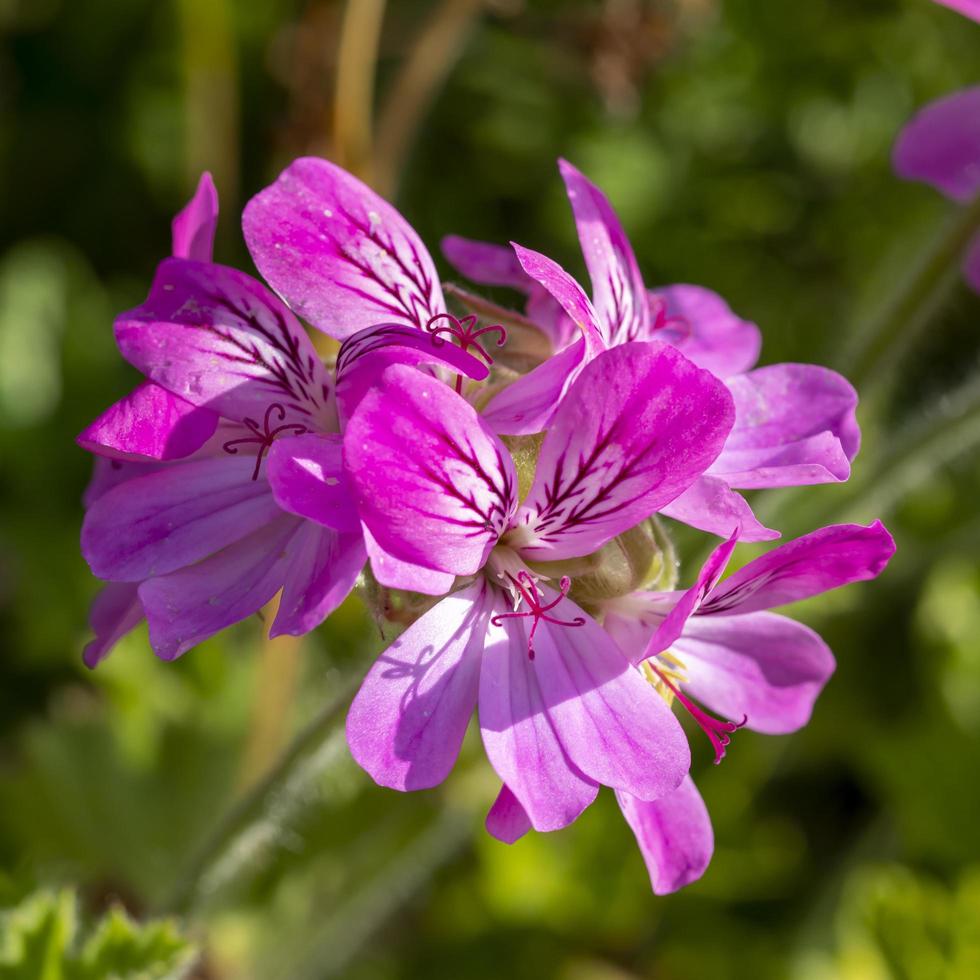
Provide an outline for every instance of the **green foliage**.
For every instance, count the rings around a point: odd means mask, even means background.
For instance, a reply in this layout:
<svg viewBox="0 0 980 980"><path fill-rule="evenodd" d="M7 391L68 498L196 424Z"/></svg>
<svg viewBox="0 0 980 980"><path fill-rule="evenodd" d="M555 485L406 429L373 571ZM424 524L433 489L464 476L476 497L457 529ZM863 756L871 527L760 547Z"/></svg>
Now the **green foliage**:
<svg viewBox="0 0 980 980"><path fill-rule="evenodd" d="M31 894L14 908L0 913L0 979L5 980L178 980L186 975L196 957L196 949L180 934L174 922L164 920L138 924L121 908L113 907L85 933L79 928L76 898L70 890L56 892L42 891Z"/></svg>

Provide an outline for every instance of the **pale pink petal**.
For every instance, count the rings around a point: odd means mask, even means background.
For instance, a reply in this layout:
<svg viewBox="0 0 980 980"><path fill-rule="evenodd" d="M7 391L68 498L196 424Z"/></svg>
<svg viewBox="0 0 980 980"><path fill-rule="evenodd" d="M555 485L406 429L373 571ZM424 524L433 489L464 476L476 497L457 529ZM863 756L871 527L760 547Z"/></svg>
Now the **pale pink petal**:
<svg viewBox="0 0 980 980"><path fill-rule="evenodd" d="M279 506L289 512L341 532L360 532L360 520L353 498L353 492L343 467L341 437L337 435L306 434L292 437L284 436L275 441L269 451L266 473L270 488Z"/></svg>
<svg viewBox="0 0 980 980"><path fill-rule="evenodd" d="M598 785L583 774L569 759L558 739L547 711L539 684L539 673L528 656L526 631L519 620L508 619L489 626L480 677L479 718L484 746L493 768L520 803L534 829L541 831L557 830L570 824L597 797ZM498 613L509 609L501 597L496 608Z"/></svg>
<svg viewBox="0 0 980 980"><path fill-rule="evenodd" d="M440 572L394 558L380 547L366 526L362 525L363 536L373 575L379 584L388 588L418 592L427 595L443 595L448 593L455 581L456 576L451 573Z"/></svg>
<svg viewBox="0 0 980 980"><path fill-rule="evenodd" d="M527 374L518 378L492 399L482 413L484 419L498 434L523 435L544 431L552 422L563 398L587 361L585 341L579 340L551 357Z"/></svg>
<svg viewBox="0 0 980 980"><path fill-rule="evenodd" d="M936 2L980 23L980 0L936 0Z"/></svg>
<svg viewBox="0 0 980 980"><path fill-rule="evenodd" d="M401 790L423 789L442 783L454 764L477 699L482 651L491 611L490 593L482 577L468 587L444 599L407 629L375 662L354 699L347 718L347 740L355 760L378 784Z"/></svg>
<svg viewBox="0 0 980 980"><path fill-rule="evenodd" d="M608 346L649 338L650 312L642 277L631 246L617 216L605 195L577 169L565 160L559 160L559 167L573 211L580 243L592 283L593 301L603 338Z"/></svg>
<svg viewBox="0 0 980 980"><path fill-rule="evenodd" d="M196 406L154 383L147 380L100 415L75 439L78 445L94 453L116 459L143 460L173 460L189 456L203 446L214 433L219 417L211 411Z"/></svg>
<svg viewBox="0 0 980 980"><path fill-rule="evenodd" d="M721 378L727 378L751 369L758 359L761 347L761 333L756 325L737 316L719 295L703 287L689 284L677 284L650 290L651 324L648 339L657 339L675 346L694 363Z"/></svg>
<svg viewBox="0 0 980 980"><path fill-rule="evenodd" d="M345 600L351 591L365 563L366 555L361 533L339 533L330 529L308 523L302 526L291 543L291 562L285 574L278 612L269 632L270 637L286 634L302 635L316 627Z"/></svg>
<svg viewBox="0 0 980 980"><path fill-rule="evenodd" d="M158 656L171 661L207 638L256 612L269 602L279 590L296 556L297 537L303 523L290 515L284 515L259 530L199 563L144 582L139 586L139 595L146 611L151 645Z"/></svg>
<svg viewBox="0 0 980 980"><path fill-rule="evenodd" d="M525 272L512 248L452 235L442 238L441 250L448 261L463 275L474 282L485 285L510 287L526 292L530 291L534 282Z"/></svg>
<svg viewBox="0 0 980 980"><path fill-rule="evenodd" d="M105 584L93 601L89 613L89 626L96 635L83 649L83 663L92 669L110 653L115 644L142 622L144 614L137 592L137 583L110 582Z"/></svg>
<svg viewBox="0 0 980 980"><path fill-rule="evenodd" d="M713 476L701 476L686 490L658 512L663 515L709 533L727 537L736 527L741 527L741 540L748 542L771 540L779 537L780 533L761 524L744 498L728 486L724 479Z"/></svg>
<svg viewBox="0 0 980 980"><path fill-rule="evenodd" d="M804 599L847 584L875 578L884 568L895 551L895 541L879 520L866 527L855 525L837 525L826 527L786 543L749 563L722 582L710 595L700 608L700 615L731 615L748 613Z"/></svg>
<svg viewBox="0 0 980 980"><path fill-rule="evenodd" d="M648 869L654 893L660 895L672 893L700 878L710 862L714 845L713 833L707 809L691 778L687 775L680 786L669 795L652 802L644 802L626 793L616 792L617 800L627 822L633 831Z"/></svg>
<svg viewBox="0 0 980 980"><path fill-rule="evenodd" d="M901 178L926 182L948 197L966 204L980 191L980 85L942 97L922 108L903 129L895 145L893 156L894 168Z"/></svg>
<svg viewBox="0 0 980 980"><path fill-rule="evenodd" d="M547 614L565 623L579 622L581 626L561 625L542 619L535 633L533 666L546 711L565 753L580 772L599 783L630 792L644 799L654 799L674 790L691 765L687 739L675 715L600 626L566 597ZM529 631L530 619L509 620L511 627ZM551 589L541 588L543 600L549 604L558 596Z"/></svg>
<svg viewBox="0 0 980 980"><path fill-rule="evenodd" d="M200 178L194 195L187 205L174 218L172 224L172 256L180 258L185 258L203 262L211 262L213 257L213 247L218 218L218 196L211 174L205 171Z"/></svg>
<svg viewBox="0 0 980 980"><path fill-rule="evenodd" d="M258 281L229 267L170 258L159 265L148 299L142 306L120 315L115 324L116 339L123 356L152 380L189 401L235 420L253 419L259 428L302 425L311 430L337 429L328 375L310 340L292 313Z"/></svg>
<svg viewBox="0 0 980 980"><path fill-rule="evenodd" d="M382 548L400 560L459 575L475 574L508 524L516 504L517 479L509 453L466 401L441 382L410 367L394 366L385 371L381 385L366 395L348 425L344 442L345 463L353 484L360 516Z"/></svg>
<svg viewBox="0 0 980 980"><path fill-rule="evenodd" d="M340 339L383 321L423 327L432 316L446 311L436 269L422 241L398 211L349 173L326 160L301 157L284 170L276 182L255 196L244 209L243 229L250 252L261 274L294 310L324 332Z"/></svg>
<svg viewBox="0 0 980 980"><path fill-rule="evenodd" d="M722 451L708 472L719 477L731 486L745 489L804 485L846 480L850 473L850 462L859 450L860 434L855 415L858 398L852 386L836 372L815 365L801 364L776 364L729 379L727 383L735 403L735 423Z"/></svg>
<svg viewBox="0 0 980 980"><path fill-rule="evenodd" d="M748 728L768 734L783 734L797 730L809 721L815 700L835 668L834 658L826 644L813 630L788 618L767 611L737 616L692 616L672 648L684 665L684 690L712 711L736 722L744 717Z"/></svg>
<svg viewBox="0 0 980 980"><path fill-rule="evenodd" d="M97 577L115 581L138 581L153 575L161 575L198 560L247 535L281 513L265 481L252 479L254 460L226 457L205 459L162 468L114 487L96 500L86 514L81 537L82 552Z"/></svg>
<svg viewBox="0 0 980 980"><path fill-rule="evenodd" d="M630 343L608 350L589 363L573 384L544 440L531 490L518 515L516 541L529 559L558 559L588 554L669 503L694 482L718 455L731 426L734 414L730 396L720 380L692 364L670 346L657 343Z"/></svg>
<svg viewBox="0 0 980 980"><path fill-rule="evenodd" d="M489 811L485 823L486 830L495 838L507 844L512 844L533 828L526 812L509 788L504 784Z"/></svg>

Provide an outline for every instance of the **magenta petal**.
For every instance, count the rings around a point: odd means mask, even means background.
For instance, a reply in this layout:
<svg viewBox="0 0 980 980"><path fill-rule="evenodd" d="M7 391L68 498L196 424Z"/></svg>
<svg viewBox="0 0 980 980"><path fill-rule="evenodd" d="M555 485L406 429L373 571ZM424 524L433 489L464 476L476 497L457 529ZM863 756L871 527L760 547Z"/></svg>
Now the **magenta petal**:
<svg viewBox="0 0 980 980"><path fill-rule="evenodd" d="M729 539L717 547L704 563L694 584L684 592L651 594L650 599L667 603L672 600L672 606L663 621L657 628L648 645L635 662L645 660L669 648L685 630L689 618L700 606L706 595L711 593L726 568L739 537L737 529Z"/></svg>
<svg viewBox="0 0 980 980"><path fill-rule="evenodd" d="M974 239L969 248L965 257L963 267L964 276L968 284L975 292L980 293L980 235Z"/></svg>
<svg viewBox="0 0 980 980"><path fill-rule="evenodd" d="M659 509L661 514L701 530L724 537L730 535L735 528L741 527L741 541L754 542L770 540L780 537L780 533L761 524L743 497L728 486L724 479L712 476L701 476L686 490L667 505Z"/></svg>
<svg viewBox="0 0 980 980"><path fill-rule="evenodd" d="M587 356L593 357L604 349L606 345L596 312L588 298L572 277L553 260L542 254L512 243L515 252L526 273L539 283L557 301L581 332L585 340Z"/></svg>
<svg viewBox="0 0 980 980"><path fill-rule="evenodd" d="M980 0L936 0L936 2L980 23Z"/></svg>
<svg viewBox="0 0 980 980"><path fill-rule="evenodd" d="M922 108L903 129L896 143L893 154L893 164L900 177L927 183L954 200L967 204L980 190L980 85L959 91L941 98Z"/></svg>
<svg viewBox="0 0 980 980"><path fill-rule="evenodd" d="M92 475L82 497L83 506L87 509L100 497L120 484L166 467L164 463L122 460L99 455L93 458Z"/></svg>
<svg viewBox="0 0 980 980"><path fill-rule="evenodd" d="M543 442L533 485L517 517L518 530L525 543L521 552L533 559L558 559L588 554L669 503L690 485L717 456L731 427L734 414L731 399L722 382L707 372L694 366L674 349L659 343L630 343L608 350L589 363L573 384Z"/></svg>
<svg viewBox="0 0 980 980"><path fill-rule="evenodd" d="M507 525L515 508L517 480L509 453L467 402L443 383L412 368L395 366L386 371L381 385L366 395L348 425L344 443L345 464L354 485L360 516L382 548L401 560L460 575L475 574Z"/></svg>
<svg viewBox="0 0 980 980"><path fill-rule="evenodd" d="M634 340L649 340L650 311L642 277L629 241L614 210L603 193L577 169L565 160L559 160L559 167L573 211L580 243L592 283L594 305L603 337L608 347Z"/></svg>
<svg viewBox="0 0 980 980"><path fill-rule="evenodd" d="M673 648L683 662L687 679L683 686L686 691L712 711L734 721L747 717L747 727L766 734L784 734L797 730L809 721L815 699L835 669L834 658L826 644L812 629L785 617L765 611L738 616L694 616L686 624L683 636L675 642Z"/></svg>
<svg viewBox="0 0 980 980"><path fill-rule="evenodd" d="M173 460L189 456L203 446L214 433L218 422L218 415L196 406L148 380L142 383L129 394L106 410L77 437L76 442L83 448L95 453L117 459L154 460Z"/></svg>
<svg viewBox="0 0 980 980"><path fill-rule="evenodd" d="M535 632L533 665L548 716L566 754L579 771L599 783L630 792L644 799L654 799L672 791L690 768L690 754L685 734L674 714L599 625L568 599L564 599L548 614L567 623L579 621L579 626L558 625L543 619ZM551 589L542 588L544 602L551 603L557 596ZM528 619L515 621L527 631Z"/></svg>
<svg viewBox="0 0 980 980"><path fill-rule="evenodd" d="M146 611L151 644L156 654L163 659L171 661L207 638L256 612L271 600L279 590L296 557L295 548L302 522L288 514L283 516L203 561L167 575L150 579L139 586L139 595Z"/></svg>
<svg viewBox="0 0 980 980"><path fill-rule="evenodd" d="M525 375L518 378L492 399L482 413L484 420L498 433L512 435L525 435L543 431L551 424L564 396L586 362L586 349L584 340L578 340Z"/></svg>
<svg viewBox="0 0 980 980"><path fill-rule="evenodd" d="M700 615L728 615L743 614L801 600L850 583L872 579L882 571L895 551L895 541L879 520L866 527L855 525L837 525L826 527L781 545L738 570L713 591L700 608Z"/></svg>
<svg viewBox="0 0 980 980"><path fill-rule="evenodd" d="M526 812L509 788L504 784L487 815L485 823L486 829L493 837L507 844L513 844L532 828L530 820Z"/></svg>
<svg viewBox="0 0 980 980"><path fill-rule="evenodd" d="M442 238L441 249L446 258L462 275L476 283L494 286L506 286L527 292L531 289L534 281L527 275L511 248L452 235Z"/></svg>
<svg viewBox="0 0 980 980"><path fill-rule="evenodd" d="M401 561L388 554L377 543L366 526L362 526L363 537L372 572L379 584L388 588L419 592L428 595L443 595L449 592L455 581L455 575L432 570L419 565Z"/></svg>
<svg viewBox="0 0 980 980"><path fill-rule="evenodd" d="M96 636L83 649L83 663L92 669L109 654L116 643L136 627L144 618L143 608L138 596L136 583L108 582L94 599L89 612L89 625Z"/></svg>
<svg viewBox="0 0 980 980"><path fill-rule="evenodd" d="M526 631L521 620L507 619L489 627L480 678L479 717L484 746L492 766L520 803L534 829L545 832L560 829L569 824L595 800L599 786L587 777L570 761L557 736L545 706L535 665L528 656ZM501 595L495 610L500 614L509 608Z"/></svg>
<svg viewBox="0 0 980 980"><path fill-rule="evenodd" d="M326 160L301 157L284 170L275 183L263 190L247 204L243 216L243 229L250 252L261 274L297 313L328 334L341 339L384 320L421 328L434 315L446 311L437 273L423 242L398 211L349 173Z"/></svg>
<svg viewBox="0 0 980 980"><path fill-rule="evenodd" d="M291 562L285 574L278 612L269 632L270 637L286 634L303 635L317 626L344 601L352 589L364 565L366 557L363 539L359 532L342 534L332 530L307 523L300 528L290 545Z"/></svg>
<svg viewBox="0 0 980 980"><path fill-rule="evenodd" d="M213 247L218 218L218 196L211 174L205 171L200 178L194 195L188 204L174 218L172 224L172 253L174 257L190 259L202 262L211 262L213 257Z"/></svg>
<svg viewBox="0 0 980 980"><path fill-rule="evenodd" d="M281 438L274 442L269 452L266 475L273 494L280 507L289 512L342 532L360 532L360 519L353 501L353 492L343 467L341 437L337 435L308 434Z"/></svg>
<svg viewBox="0 0 980 980"><path fill-rule="evenodd" d="M804 364L776 364L728 380L736 408L735 423L723 450L710 469L711 474L723 478L731 487L746 488L793 486L846 480L850 473L850 461L859 450L860 434L855 415L858 398L852 386L840 374L822 367Z"/></svg>
<svg viewBox="0 0 980 980"><path fill-rule="evenodd" d="M678 284L651 290L648 295L653 314L649 339L657 339L675 346L694 363L721 378L727 378L751 369L758 359L761 347L761 333L756 325L735 315L719 295L703 287L685 284Z"/></svg>
<svg viewBox="0 0 980 980"><path fill-rule="evenodd" d="M654 802L644 802L626 793L617 792L617 801L627 822L633 831L648 869L654 893L660 895L672 893L700 878L710 862L714 845L713 833L707 809L690 776L686 776L680 786L670 794Z"/></svg>
<svg viewBox="0 0 980 980"><path fill-rule="evenodd" d="M444 599L407 629L375 662L354 699L347 718L347 740L355 760L378 784L403 791L433 787L445 779L455 762L477 699L482 651L491 612L490 593L482 577L468 587Z"/></svg>
<svg viewBox="0 0 980 980"><path fill-rule="evenodd" d="M261 429L271 406L279 407L268 418L270 427L303 425L308 429L334 429L336 424L328 376L310 340L292 313L258 281L229 267L170 258L160 264L145 304L118 317L115 324L116 339L123 356L152 380L194 404L211 409L226 417L241 421L251 417Z"/></svg>
<svg viewBox="0 0 980 980"><path fill-rule="evenodd" d="M118 485L95 500L85 517L81 536L82 552L97 577L114 581L138 581L153 575L161 575L196 561L245 536L281 513L264 481L251 480L254 463L250 458L240 459L224 457L198 460L163 468Z"/></svg>

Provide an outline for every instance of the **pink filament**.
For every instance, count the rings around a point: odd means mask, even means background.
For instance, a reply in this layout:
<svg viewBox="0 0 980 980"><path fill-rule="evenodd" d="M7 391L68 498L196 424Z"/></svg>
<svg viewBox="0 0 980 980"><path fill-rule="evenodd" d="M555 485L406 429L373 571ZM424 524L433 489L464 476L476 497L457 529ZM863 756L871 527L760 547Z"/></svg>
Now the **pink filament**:
<svg viewBox="0 0 980 980"><path fill-rule="evenodd" d="M491 624L499 626L504 619L532 616L534 620L528 638L528 656L531 661L535 656L533 641L538 624L542 620L559 626L578 627L586 625L584 617L577 617L572 621L561 620L546 614L554 608L567 596L571 583L570 577L564 576L560 581L560 593L553 601L546 605L541 604L541 594L529 573L521 570L516 578L509 576L528 607L528 611L517 611L500 614L491 619Z"/></svg>
<svg viewBox="0 0 980 980"><path fill-rule="evenodd" d="M725 748L730 744L731 734L746 724L748 716L744 715L742 721L737 723L714 718L693 702L674 685L665 674L651 663L651 667L661 680L672 692L677 699L692 716L708 737L712 744L715 754L714 764L719 764L725 755Z"/></svg>
<svg viewBox="0 0 980 980"><path fill-rule="evenodd" d="M477 317L472 313L460 319L448 313L440 313L430 318L424 329L434 337L441 340L440 335L445 334L457 340L464 354L472 347L485 361L489 367L494 361L478 338L490 333L498 334L496 345L499 349L506 343L507 335L505 328L500 325L490 325L476 330ZM462 375L457 375L455 390L459 393L462 388ZM445 324L439 323L446 320Z"/></svg>

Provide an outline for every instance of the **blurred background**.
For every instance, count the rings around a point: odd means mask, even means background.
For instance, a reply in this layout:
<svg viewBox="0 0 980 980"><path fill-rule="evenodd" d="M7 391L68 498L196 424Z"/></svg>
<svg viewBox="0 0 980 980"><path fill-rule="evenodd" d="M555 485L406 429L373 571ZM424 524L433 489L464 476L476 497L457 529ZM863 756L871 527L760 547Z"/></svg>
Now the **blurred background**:
<svg viewBox="0 0 980 980"><path fill-rule="evenodd" d="M662 978L928 978L980 976L980 497L980 303L955 272L963 218L929 188L898 182L888 162L894 136L919 104L978 80L980 28L927 0L600 0L85 0L0 0L0 908L0 977L176 976L196 945L195 978ZM95 587L76 545L90 463L72 437L136 379L113 348L112 316L142 300L157 261L169 252L169 223L207 167L222 194L217 260L252 270L238 227L242 204L302 152L331 156L393 199L432 249L447 232L535 246L585 276L555 159L566 155L606 190L632 239L648 283L695 282L710 286L764 330L763 362L810 360L843 370L861 389L864 444L850 484L755 496L758 513L792 537L829 521L886 519L900 550L884 578L793 610L827 637L840 663L806 730L779 740L740 731L721 767L694 738L695 776L713 816L717 854L703 881L670 898L653 897L638 850L608 793L567 831L502 846L481 830L496 787L472 732L459 767L441 790L405 796L377 789L346 755L341 725L352 682L383 644L357 598L304 640L266 641L260 620L247 622L169 665L156 661L138 630L93 674L79 660ZM113 908L140 920L175 913L180 924L139 928ZM684 583L702 545L682 536Z"/></svg>

